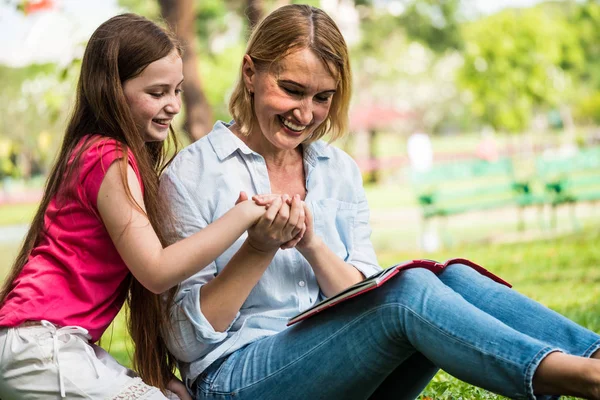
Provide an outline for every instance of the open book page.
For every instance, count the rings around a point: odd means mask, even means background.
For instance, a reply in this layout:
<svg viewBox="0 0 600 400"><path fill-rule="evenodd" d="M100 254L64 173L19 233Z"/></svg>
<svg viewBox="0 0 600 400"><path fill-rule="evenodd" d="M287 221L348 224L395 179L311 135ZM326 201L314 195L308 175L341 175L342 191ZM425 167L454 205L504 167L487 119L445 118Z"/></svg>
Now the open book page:
<svg viewBox="0 0 600 400"><path fill-rule="evenodd" d="M442 263L427 259L413 260L387 268L326 299L290 319L287 324L288 326L300 321L350 298L357 296L378 287L384 283L402 270L414 268L425 268L437 274L449 265L458 263L466 265L474 269L481 274L501 284L511 287L508 283L480 266L468 260L460 258L455 258Z"/></svg>

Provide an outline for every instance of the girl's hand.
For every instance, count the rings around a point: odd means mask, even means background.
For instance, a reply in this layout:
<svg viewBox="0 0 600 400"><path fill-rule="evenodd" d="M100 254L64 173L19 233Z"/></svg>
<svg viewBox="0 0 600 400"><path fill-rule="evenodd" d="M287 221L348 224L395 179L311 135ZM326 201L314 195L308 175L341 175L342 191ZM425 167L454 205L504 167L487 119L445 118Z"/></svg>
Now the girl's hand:
<svg viewBox="0 0 600 400"><path fill-rule="evenodd" d="M192 398L188 392L184 384L177 378L173 377L169 382L167 386L168 391L172 392L176 397L170 395L168 399L175 399L177 398L181 400L192 400Z"/></svg>
<svg viewBox="0 0 600 400"><path fill-rule="evenodd" d="M273 201L275 198L283 196L280 194L263 194L259 195L253 195L252 200L258 205L264 206L268 207ZM288 205L292 206L291 205L291 200L292 199L288 200Z"/></svg>
<svg viewBox="0 0 600 400"><path fill-rule="evenodd" d="M240 191L238 198L235 203L235 207L243 207L247 210L250 220L254 223L258 222L258 220L265 212L267 207L259 204L253 201L248 201L248 197L245 191Z"/></svg>

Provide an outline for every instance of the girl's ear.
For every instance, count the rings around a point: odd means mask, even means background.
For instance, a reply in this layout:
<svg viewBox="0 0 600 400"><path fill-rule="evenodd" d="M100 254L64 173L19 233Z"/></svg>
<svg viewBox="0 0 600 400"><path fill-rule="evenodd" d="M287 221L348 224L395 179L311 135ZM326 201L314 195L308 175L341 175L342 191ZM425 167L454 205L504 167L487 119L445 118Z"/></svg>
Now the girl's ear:
<svg viewBox="0 0 600 400"><path fill-rule="evenodd" d="M252 94L255 90L254 89L254 81L256 74L256 68L253 61L250 56L246 54L243 59L242 72L243 80L247 90Z"/></svg>

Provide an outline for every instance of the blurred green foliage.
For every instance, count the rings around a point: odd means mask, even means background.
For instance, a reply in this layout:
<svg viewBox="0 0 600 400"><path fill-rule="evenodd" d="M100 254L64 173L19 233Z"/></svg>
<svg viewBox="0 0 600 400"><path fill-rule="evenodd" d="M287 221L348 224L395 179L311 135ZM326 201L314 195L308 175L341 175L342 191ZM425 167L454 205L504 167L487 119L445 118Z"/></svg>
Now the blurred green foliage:
<svg viewBox="0 0 600 400"><path fill-rule="evenodd" d="M344 20L348 12L329 11L345 33L353 24L357 31L348 35L355 83L353 105L382 104L408 111L407 124L393 127L397 132L406 134L415 129L436 133L475 131L489 125L501 132L521 133L530 130L535 118L546 120L546 128L565 129L564 118L571 115L578 128L600 123L600 23L600 1L548 1L529 8L504 10L490 15L469 14L470 4L467 0L407 0L396 2L354 0L356 19ZM44 172L51 162L62 136L72 99L80 61L75 59L71 65L64 67L49 64L15 68L0 66L3 89L0 93L0 177L30 176L32 170ZM244 13L248 5L247 0L196 0L194 6L199 74L216 119L228 120L227 101L237 75L248 32L248 24ZM121 8L160 20L159 1L119 0ZM267 13L281 3L275 0L258 2ZM310 4L321 6L320 0L310 0Z"/></svg>
<svg viewBox="0 0 600 400"><path fill-rule="evenodd" d="M528 128L532 116L537 109L558 107L563 101L568 100L569 93L573 88L571 72L583 69L584 57L578 42L576 32L570 28L566 21L538 7L524 10L507 10L486 18L465 24L464 29L466 44L464 56L464 65L459 74L459 84L471 93L471 109L474 115L499 130L520 132Z"/></svg>
<svg viewBox="0 0 600 400"><path fill-rule="evenodd" d="M464 44L460 28L461 16L461 0L422 0L410 2L406 9L398 18L398 25L404 29L408 37L421 42L431 49L436 52L444 52L450 49L457 50L461 50Z"/></svg>

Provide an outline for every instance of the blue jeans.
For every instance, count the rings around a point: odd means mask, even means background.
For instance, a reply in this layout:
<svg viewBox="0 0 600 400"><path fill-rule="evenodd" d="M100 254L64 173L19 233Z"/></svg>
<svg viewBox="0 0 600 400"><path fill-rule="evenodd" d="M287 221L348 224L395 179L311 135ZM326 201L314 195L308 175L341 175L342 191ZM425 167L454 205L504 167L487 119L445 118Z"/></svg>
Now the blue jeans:
<svg viewBox="0 0 600 400"><path fill-rule="evenodd" d="M415 399L439 368L464 381L511 398L532 399L547 398L533 395L532 379L536 369L545 356L555 351L588 357L600 348L600 336L584 328L513 290L494 282L464 265L452 265L438 276L425 269L414 269L406 271L377 289L336 306L277 334L259 340L216 362L200 375L195 384L197 399L277 400L282 399Z"/></svg>

